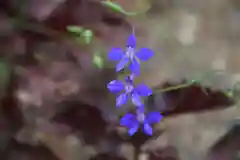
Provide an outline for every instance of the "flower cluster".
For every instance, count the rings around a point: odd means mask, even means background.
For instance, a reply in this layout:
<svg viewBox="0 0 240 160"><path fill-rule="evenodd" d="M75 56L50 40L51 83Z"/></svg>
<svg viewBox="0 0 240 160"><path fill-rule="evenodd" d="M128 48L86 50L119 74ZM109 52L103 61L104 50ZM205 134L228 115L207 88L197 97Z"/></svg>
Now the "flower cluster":
<svg viewBox="0 0 240 160"><path fill-rule="evenodd" d="M119 61L116 67L116 72L120 71L127 66L129 67L130 73L123 81L119 80L114 80L109 83L106 87L112 92L117 93L121 93L116 100L116 106L119 107L127 103L130 98L132 102L136 107L136 114L128 113L120 119L120 125L127 127L129 135L132 135L138 131L140 125L143 125L143 130L147 135L152 135L152 129L151 124L160 122L163 117L159 112L151 112L146 115L144 108L144 104L142 101L141 97L146 97L151 95L152 91L149 87L144 84L139 84L135 86L134 84L134 80L140 73L140 61L146 61L153 57L154 53L151 49L147 48L141 48L136 53L136 39L133 34L129 36L127 41L125 53L121 48L113 48L108 54L108 59L115 61Z"/></svg>

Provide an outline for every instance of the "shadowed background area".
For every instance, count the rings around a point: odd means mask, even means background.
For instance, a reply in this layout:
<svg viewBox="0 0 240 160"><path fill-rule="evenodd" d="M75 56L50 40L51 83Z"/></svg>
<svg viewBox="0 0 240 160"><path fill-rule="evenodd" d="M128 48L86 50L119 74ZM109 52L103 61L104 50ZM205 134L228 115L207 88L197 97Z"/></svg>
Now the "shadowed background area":
<svg viewBox="0 0 240 160"><path fill-rule="evenodd" d="M240 143L239 122L240 114L239 103L240 89L239 85L240 43L240 4L238 0L116 0L111 0L121 5L125 12L140 13L134 16L129 16L102 5L101 0L1 0L0 5L0 141L0 154L1 160L221 160L240 160ZM119 74L115 73L114 64L106 59L108 51L113 47L125 47L126 38L132 33L133 29L137 39L137 48L144 47L152 48L156 55L149 61L141 64L141 74L135 83L144 82L153 89L153 94L144 100L147 111L160 111L165 117L160 123L153 126L154 132L152 137L145 135L140 129L135 135L128 137L126 128L119 125L119 120L126 112L135 110L131 104L124 106L120 110L115 107L115 97L107 90L106 85L112 80L120 78L127 74L125 70ZM92 33L91 42L86 42L86 35L80 36L67 30L68 26L77 26Z"/></svg>

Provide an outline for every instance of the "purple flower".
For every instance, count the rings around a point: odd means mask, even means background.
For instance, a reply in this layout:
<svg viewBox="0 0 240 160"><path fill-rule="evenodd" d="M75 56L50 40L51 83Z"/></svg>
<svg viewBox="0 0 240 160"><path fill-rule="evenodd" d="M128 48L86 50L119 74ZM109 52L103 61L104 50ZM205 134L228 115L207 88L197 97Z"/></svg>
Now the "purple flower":
<svg viewBox="0 0 240 160"><path fill-rule="evenodd" d="M133 104L135 104L137 106L142 106L142 102L140 96L148 96L152 94L152 93L151 89L144 84L140 84L135 87L134 88L133 82L133 78L135 78L131 75L132 76L126 76L124 84L122 81L118 80L114 80L110 82L107 86L108 89L112 92L118 93L124 90L126 91L121 94L120 94L116 100L116 106L119 107L127 102L129 97L131 97Z"/></svg>
<svg viewBox="0 0 240 160"><path fill-rule="evenodd" d="M137 74L135 75L139 75L140 71L140 60L142 61L146 61L150 59L154 54L154 53L151 49L147 48L141 48L137 53L135 52L136 44L136 39L134 35L132 33L128 38L126 46L126 50L125 52L120 48L113 48L108 54L108 58L111 60L115 61L119 61L119 62L116 67L116 71L118 72L124 68L127 64L129 64L129 68L131 72Z"/></svg>
<svg viewBox="0 0 240 160"><path fill-rule="evenodd" d="M142 123L143 127L143 129L144 133L151 136L153 131L152 130L151 124L160 122L163 117L159 112L151 112L145 116L144 112L140 111L138 111L136 115L134 114L128 113L123 117L122 117L120 121L120 125L127 127L129 129L128 132L130 136L131 136L136 133L139 128L139 127Z"/></svg>

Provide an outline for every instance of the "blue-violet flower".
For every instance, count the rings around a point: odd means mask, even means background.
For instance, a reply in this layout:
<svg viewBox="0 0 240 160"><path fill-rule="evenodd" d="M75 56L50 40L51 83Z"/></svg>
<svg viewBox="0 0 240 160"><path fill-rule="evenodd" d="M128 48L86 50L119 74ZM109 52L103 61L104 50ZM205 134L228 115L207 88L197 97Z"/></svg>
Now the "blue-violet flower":
<svg viewBox="0 0 240 160"><path fill-rule="evenodd" d="M143 105L141 100L140 96L149 96L152 94L152 90L147 86L144 84L138 84L135 88L133 82L133 77L132 75L125 77L125 82L123 82L119 80L114 80L110 82L107 86L108 89L112 92L118 93L124 90L125 90L125 92L119 95L117 99L116 100L116 106L119 107L127 102L129 97L131 97L133 104L135 104L137 106L141 106Z"/></svg>
<svg viewBox="0 0 240 160"><path fill-rule="evenodd" d="M144 133L151 136L153 131L152 130L151 124L160 122L163 117L159 112L151 112L149 113L145 116L144 112L140 110L142 110L141 108L139 111L138 109L136 114L128 113L124 116L122 117L120 121L120 125L127 127L129 129L128 132L131 137L134 133L136 133L139 128L140 125L143 125L143 129Z"/></svg>
<svg viewBox="0 0 240 160"><path fill-rule="evenodd" d="M108 54L108 59L115 61L121 61L117 64L116 69L117 72L121 71L129 62L129 70L137 75L139 75L140 71L140 60L142 61L146 61L150 59L154 54L154 53L151 49L147 48L141 48L137 53L135 52L136 44L136 39L134 35L132 33L128 38L126 46L126 50L124 54L124 51L120 48L113 48Z"/></svg>

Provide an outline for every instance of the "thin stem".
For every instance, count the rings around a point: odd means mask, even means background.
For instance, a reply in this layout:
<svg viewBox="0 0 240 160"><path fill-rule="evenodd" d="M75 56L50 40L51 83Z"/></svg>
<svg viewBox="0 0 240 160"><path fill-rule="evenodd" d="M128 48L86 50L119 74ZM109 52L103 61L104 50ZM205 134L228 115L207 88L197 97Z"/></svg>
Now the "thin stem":
<svg viewBox="0 0 240 160"><path fill-rule="evenodd" d="M178 85L165 88L161 89L158 89L154 90L154 94L158 93L167 92L174 90L175 90L188 87L192 85L192 83L184 83L186 84L182 84Z"/></svg>

